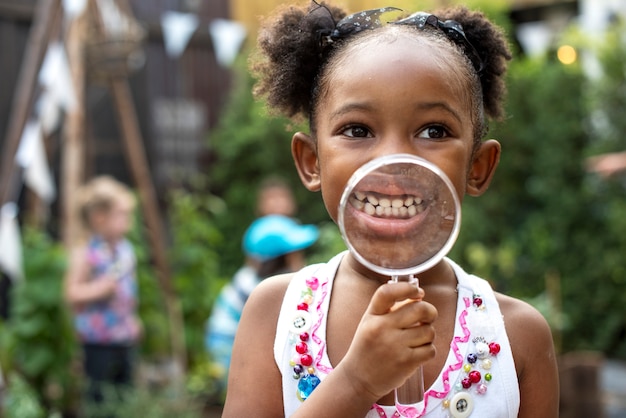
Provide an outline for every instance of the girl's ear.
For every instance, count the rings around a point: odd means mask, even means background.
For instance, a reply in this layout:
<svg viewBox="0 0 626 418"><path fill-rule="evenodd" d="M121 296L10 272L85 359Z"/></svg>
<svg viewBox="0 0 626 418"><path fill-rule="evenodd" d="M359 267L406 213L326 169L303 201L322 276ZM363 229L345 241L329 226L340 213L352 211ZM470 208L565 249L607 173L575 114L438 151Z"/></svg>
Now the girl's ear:
<svg viewBox="0 0 626 418"><path fill-rule="evenodd" d="M308 135L301 132L296 132L292 139L292 154L298 173L303 184L309 191L319 191L321 187L319 172L319 167L317 155L317 149L314 140Z"/></svg>
<svg viewBox="0 0 626 418"><path fill-rule="evenodd" d="M498 141L491 139L482 143L476 152L473 159L468 178L467 187L467 193L471 196L480 196L487 190L498 165L501 151L501 147Z"/></svg>

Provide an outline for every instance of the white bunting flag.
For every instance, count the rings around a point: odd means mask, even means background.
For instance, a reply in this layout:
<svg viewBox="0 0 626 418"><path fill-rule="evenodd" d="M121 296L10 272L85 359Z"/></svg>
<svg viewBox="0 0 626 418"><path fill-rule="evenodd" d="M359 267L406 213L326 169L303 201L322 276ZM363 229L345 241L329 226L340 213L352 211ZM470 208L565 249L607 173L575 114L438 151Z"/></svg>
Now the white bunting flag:
<svg viewBox="0 0 626 418"><path fill-rule="evenodd" d="M48 91L60 106L68 112L76 108L76 99L67 57L63 45L59 42L52 42L49 46L39 73L39 82L44 89Z"/></svg>
<svg viewBox="0 0 626 418"><path fill-rule="evenodd" d="M49 92L44 90L38 100L36 107L41 125L41 129L44 136L46 137L51 134L60 126L61 116L61 109L59 104L52 94Z"/></svg>
<svg viewBox="0 0 626 418"><path fill-rule="evenodd" d="M44 201L48 203L52 202L56 196L56 192L54 184L47 160L40 124L34 121L29 121L25 127L16 156L16 161L24 170L24 178L26 185L30 188Z"/></svg>
<svg viewBox="0 0 626 418"><path fill-rule="evenodd" d="M165 47L167 55L172 58L177 58L181 56L193 34L199 26L199 20L196 14L188 13L184 13L172 11L165 11L161 17L161 23Z"/></svg>
<svg viewBox="0 0 626 418"><path fill-rule="evenodd" d="M247 34L246 28L241 24L234 21L223 19L216 19L209 24L209 29L212 39L217 61L224 67L229 67L234 61Z"/></svg>
<svg viewBox="0 0 626 418"><path fill-rule="evenodd" d="M73 19L76 17L81 15L85 9L87 4L87 0L63 0L62 2L65 14L69 19Z"/></svg>
<svg viewBox="0 0 626 418"><path fill-rule="evenodd" d="M17 217L17 204L10 202L2 206L0 210L0 269L13 280L21 280L23 277L23 263L21 237Z"/></svg>

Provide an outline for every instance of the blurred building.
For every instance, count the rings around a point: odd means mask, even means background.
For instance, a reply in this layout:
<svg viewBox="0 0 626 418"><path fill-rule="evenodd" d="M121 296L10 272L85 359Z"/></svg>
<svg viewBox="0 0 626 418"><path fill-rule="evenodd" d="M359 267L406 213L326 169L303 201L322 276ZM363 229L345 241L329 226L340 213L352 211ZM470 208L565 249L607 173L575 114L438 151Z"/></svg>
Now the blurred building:
<svg viewBox="0 0 626 418"><path fill-rule="evenodd" d="M143 61L129 79L153 181L158 191L182 183L204 169L212 160L207 148L208 132L216 126L231 87L232 76L228 65L221 64L216 54L220 45L216 43L209 26L216 21L238 22L247 32L249 42L253 40L258 28L260 18L284 2L280 0L251 1L247 0L96 0L105 3L115 2L129 4L134 16L146 31ZM550 47L562 30L577 18L590 28L597 28L616 10L625 9L624 0L508 0L514 41L522 53L531 54L540 53ZM105 172L130 182L130 177L122 146L120 130L116 121L110 94L104 85L88 77L86 86L87 126L85 137L87 152L84 163L86 176ZM4 149L6 134L15 101L15 89L19 74L23 72L22 63L38 0L0 0L0 93L0 149ZM197 22L190 41L180 56L173 57L166 51L162 20L165 14L172 11L193 16ZM392 5L409 10L415 9L415 0L335 0L349 11ZM46 140L46 149L55 179L59 179L61 136L59 131ZM425 9L457 3L453 0L420 0L419 5ZM63 4L80 3L80 0L63 0Z"/></svg>
<svg viewBox="0 0 626 418"><path fill-rule="evenodd" d="M230 19L228 0L199 1L195 0L128 0L133 15L145 30L146 36L137 71L130 76L130 84L140 127L153 177L158 189L172 185L200 171L209 158L206 149L207 132L215 126L227 97L231 83L231 70L218 62L209 26L215 19ZM120 130L113 111L110 93L105 84L87 74L86 83L86 139L87 155L84 163L86 177L104 172L129 182L130 175L123 153ZM0 81L0 150L4 143L15 98L15 89L19 74L24 71L22 64L37 4L37 0L0 0ZM164 31L161 22L165 11L174 11L196 15L197 25L187 46L179 57L168 56L164 46ZM56 131L50 138L46 138L46 150L55 176L58 180L61 139L60 131ZM20 100L34 100L34 98L20 98ZM32 103L31 113L36 111Z"/></svg>

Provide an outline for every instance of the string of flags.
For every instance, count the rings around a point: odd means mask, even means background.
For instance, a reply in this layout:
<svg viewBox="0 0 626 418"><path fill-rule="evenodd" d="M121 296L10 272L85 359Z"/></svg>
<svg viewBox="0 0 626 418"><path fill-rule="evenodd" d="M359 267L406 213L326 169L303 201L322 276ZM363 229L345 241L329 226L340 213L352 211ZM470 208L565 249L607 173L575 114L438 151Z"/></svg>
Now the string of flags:
<svg viewBox="0 0 626 418"><path fill-rule="evenodd" d="M63 112L70 113L76 108L77 103L69 64L64 45L58 41L53 41L49 45L38 75L40 91L31 116L24 127L16 156L16 163L22 170L24 184L36 194L43 202L50 204L56 197L55 183L46 156L44 140L59 127ZM163 34L165 52L171 59L177 59L182 55L193 35L198 31L207 30L212 40L216 61L222 66L227 68L232 65L247 35L246 27L235 21L224 19L214 19L202 30L199 17L195 14L172 11L167 11L162 14L160 22ZM18 220L18 205L13 202L7 202L0 210L0 270L14 280L20 280L23 276L21 237ZM129 26L119 26L124 24L124 14L117 6L114 0L96 0L103 14L105 29L112 34ZM85 10L89 0L63 0L64 17L68 22L81 15Z"/></svg>

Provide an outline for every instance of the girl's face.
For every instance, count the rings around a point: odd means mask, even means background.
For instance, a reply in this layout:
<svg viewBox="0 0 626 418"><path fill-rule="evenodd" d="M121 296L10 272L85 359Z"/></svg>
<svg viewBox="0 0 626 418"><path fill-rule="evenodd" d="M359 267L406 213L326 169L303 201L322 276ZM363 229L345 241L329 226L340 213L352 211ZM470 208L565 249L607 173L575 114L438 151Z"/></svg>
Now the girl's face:
<svg viewBox="0 0 626 418"><path fill-rule="evenodd" d="M109 210L96 212L92 216L92 224L94 231L100 235L105 239L111 241L116 241L124 237L129 231L132 225L133 213L133 205L129 202L121 201L115 201Z"/></svg>
<svg viewBox="0 0 626 418"><path fill-rule="evenodd" d="M374 158L390 154L407 153L421 157L437 165L450 178L460 199L466 192L476 196L486 189L499 157L499 143L487 140L475 153L473 137L474 128L468 82L458 67L464 65L449 51L434 47L430 42L401 35L389 41L371 42L352 49L339 57L340 62L330 70L326 87L317 106L315 140L300 132L294 136L292 147L301 178L310 190L321 190L326 207L333 220L337 221L338 205L345 186L354 171Z"/></svg>

